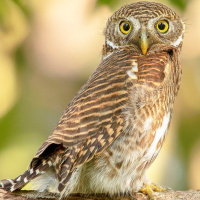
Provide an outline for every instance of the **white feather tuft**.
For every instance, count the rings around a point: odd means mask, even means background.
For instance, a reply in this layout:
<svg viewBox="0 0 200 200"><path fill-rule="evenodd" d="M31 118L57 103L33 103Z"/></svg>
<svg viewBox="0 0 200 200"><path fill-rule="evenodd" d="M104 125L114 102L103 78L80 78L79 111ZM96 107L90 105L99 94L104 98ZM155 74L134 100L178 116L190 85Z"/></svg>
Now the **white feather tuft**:
<svg viewBox="0 0 200 200"><path fill-rule="evenodd" d="M107 46L108 45L114 49L116 49L120 47L116 45L114 45L114 43L108 40L105 42L107 42Z"/></svg>
<svg viewBox="0 0 200 200"><path fill-rule="evenodd" d="M183 39L183 35L180 35L178 39L173 43L172 44L173 46L178 47L182 41Z"/></svg>

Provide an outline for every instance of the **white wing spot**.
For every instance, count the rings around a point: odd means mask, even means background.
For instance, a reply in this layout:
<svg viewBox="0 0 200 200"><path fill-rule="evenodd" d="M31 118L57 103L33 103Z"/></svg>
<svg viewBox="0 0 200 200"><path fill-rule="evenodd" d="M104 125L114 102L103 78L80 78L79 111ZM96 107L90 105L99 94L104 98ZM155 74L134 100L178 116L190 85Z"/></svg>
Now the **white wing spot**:
<svg viewBox="0 0 200 200"><path fill-rule="evenodd" d="M133 67L132 68L133 72L138 72L138 65L137 60L134 60L132 63Z"/></svg>
<svg viewBox="0 0 200 200"><path fill-rule="evenodd" d="M127 72L128 76L132 78L133 79L137 79L137 76L130 70L128 71Z"/></svg>
<svg viewBox="0 0 200 200"><path fill-rule="evenodd" d="M30 174L33 174L34 170L32 169L30 169Z"/></svg>
<svg viewBox="0 0 200 200"><path fill-rule="evenodd" d="M26 176L24 179L24 183L27 183L28 181Z"/></svg>
<svg viewBox="0 0 200 200"><path fill-rule="evenodd" d="M16 180L17 182L21 181L21 176L19 176Z"/></svg>
<svg viewBox="0 0 200 200"><path fill-rule="evenodd" d="M38 168L36 171L36 175L38 175L40 172Z"/></svg>
<svg viewBox="0 0 200 200"><path fill-rule="evenodd" d="M132 69L134 72L138 72L138 66L136 65L135 64L132 68Z"/></svg>

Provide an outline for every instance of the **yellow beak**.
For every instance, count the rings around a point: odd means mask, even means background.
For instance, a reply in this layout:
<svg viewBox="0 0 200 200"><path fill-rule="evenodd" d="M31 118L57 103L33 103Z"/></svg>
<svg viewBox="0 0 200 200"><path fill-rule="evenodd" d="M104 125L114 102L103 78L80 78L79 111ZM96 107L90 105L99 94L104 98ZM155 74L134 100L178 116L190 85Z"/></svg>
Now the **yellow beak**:
<svg viewBox="0 0 200 200"><path fill-rule="evenodd" d="M146 54L149 47L149 44L146 33L142 32L141 35L141 37L139 43L143 54L145 55Z"/></svg>

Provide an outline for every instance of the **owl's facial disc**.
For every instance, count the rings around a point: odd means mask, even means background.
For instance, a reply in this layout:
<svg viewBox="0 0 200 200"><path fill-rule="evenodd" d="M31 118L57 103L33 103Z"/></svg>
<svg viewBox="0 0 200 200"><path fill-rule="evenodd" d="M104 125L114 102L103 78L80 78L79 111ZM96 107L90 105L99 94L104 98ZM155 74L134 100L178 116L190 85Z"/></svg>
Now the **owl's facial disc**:
<svg viewBox="0 0 200 200"><path fill-rule="evenodd" d="M117 49L122 49L126 47L131 48L138 54L143 55L149 55L154 53L158 50L163 49L177 48L181 48L184 34L184 24L181 19L174 11L167 7L163 5L158 3L146 2L139 2L128 5L126 5L114 13L108 20L106 28L104 32L105 36L105 54L112 52Z"/></svg>

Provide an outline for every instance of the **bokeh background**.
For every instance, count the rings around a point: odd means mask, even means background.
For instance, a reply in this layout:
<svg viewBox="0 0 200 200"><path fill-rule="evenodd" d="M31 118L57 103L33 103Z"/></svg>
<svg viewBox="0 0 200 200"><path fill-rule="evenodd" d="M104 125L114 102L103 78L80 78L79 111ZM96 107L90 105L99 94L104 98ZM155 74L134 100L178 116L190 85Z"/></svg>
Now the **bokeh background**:
<svg viewBox="0 0 200 200"><path fill-rule="evenodd" d="M103 32L107 18L117 9L125 4L135 2L134 0L19 0L0 0L0 179L7 178L14 178L24 171L40 146L51 132L58 121L64 109L75 94L96 68L101 59L101 49L104 41ZM158 157L147 173L153 181L178 190L182 190L190 188L196 189L200 188L200 0L158 0L171 7L181 15L186 24L186 30L181 58L183 69L182 86L175 104L173 118L167 140Z"/></svg>

